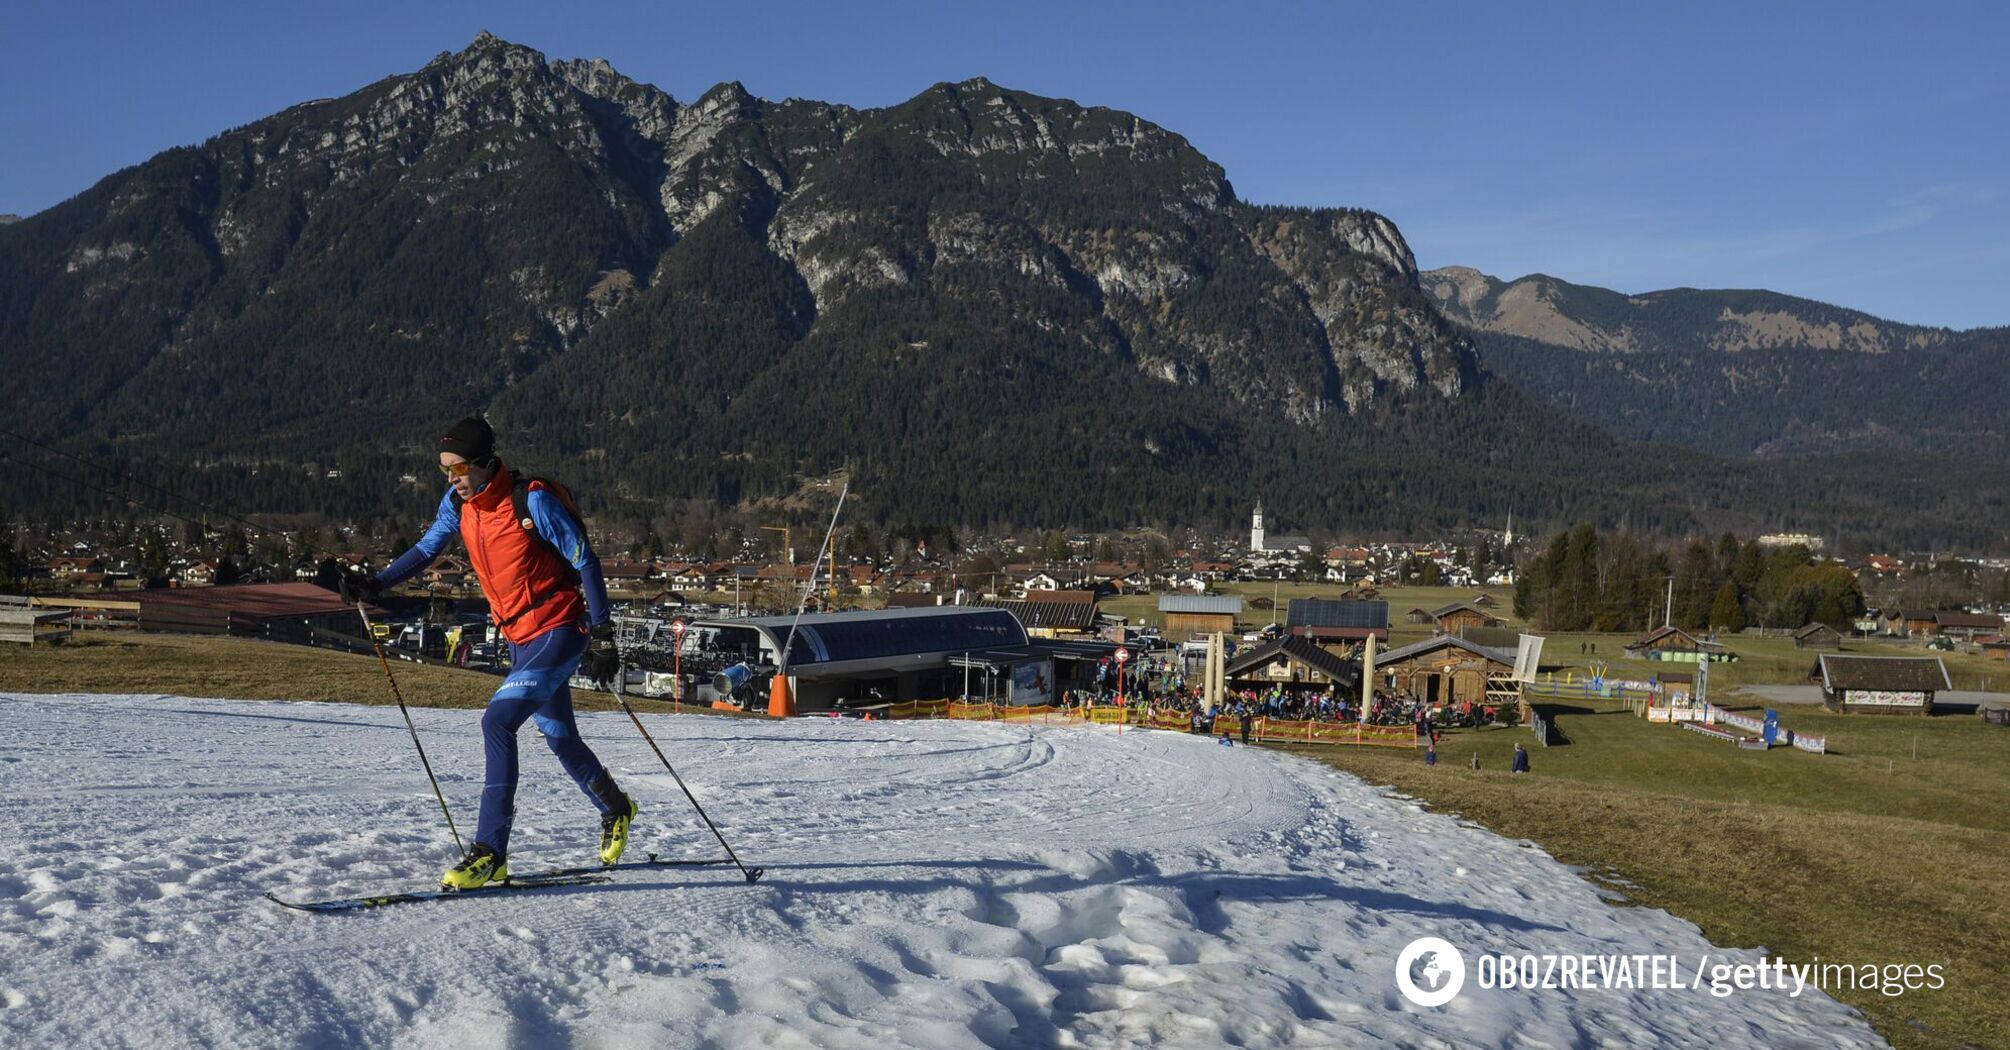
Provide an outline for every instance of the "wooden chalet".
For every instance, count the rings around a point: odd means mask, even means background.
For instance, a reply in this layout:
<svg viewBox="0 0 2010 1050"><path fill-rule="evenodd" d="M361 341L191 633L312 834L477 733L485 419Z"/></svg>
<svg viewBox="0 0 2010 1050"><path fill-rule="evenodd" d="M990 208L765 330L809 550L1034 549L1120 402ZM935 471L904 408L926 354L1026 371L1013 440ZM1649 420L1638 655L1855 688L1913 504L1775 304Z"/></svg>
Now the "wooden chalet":
<svg viewBox="0 0 2010 1050"><path fill-rule="evenodd" d="M1031 591L1027 599L981 599L969 602L969 606L1006 609L1017 618L1029 637L1060 639L1079 639L1095 637L1097 606L1093 595L1088 592L1066 591ZM1083 600L1074 600L1079 595Z"/></svg>
<svg viewBox="0 0 2010 1050"><path fill-rule="evenodd" d="M1414 625L1427 625L1433 622L1431 615L1428 611L1420 607L1414 607L1405 614L1405 622Z"/></svg>
<svg viewBox="0 0 2010 1050"><path fill-rule="evenodd" d="M1206 580L1213 582L1226 579L1235 572L1235 566L1232 562L1220 561L1194 561L1191 566L1192 572Z"/></svg>
<svg viewBox="0 0 2010 1050"><path fill-rule="evenodd" d="M1881 657L1822 654L1812 669L1809 677L1821 686L1824 705L1832 710L1855 713L1906 714L1931 715L1936 693L1952 689L1944 663L1939 657Z"/></svg>
<svg viewBox="0 0 2010 1050"><path fill-rule="evenodd" d="M1360 680L1360 663L1342 658L1304 637L1288 635L1239 655L1224 666L1223 675L1230 688L1282 688L1288 692L1305 691L1335 691L1349 695L1358 695Z"/></svg>
<svg viewBox="0 0 2010 1050"><path fill-rule="evenodd" d="M1679 628L1664 626L1653 631L1625 647L1628 657L1640 659L1691 662L1732 660L1736 658L1720 643L1699 639Z"/></svg>
<svg viewBox="0 0 2010 1050"><path fill-rule="evenodd" d="M1909 609L1900 611L1901 625L1897 633L1903 636L1919 638L1928 637L1939 633L1938 610Z"/></svg>
<svg viewBox="0 0 2010 1050"><path fill-rule="evenodd" d="M1905 564L1899 559L1889 555L1873 554L1866 557L1866 566L1872 571L1880 575L1902 575L1905 571Z"/></svg>
<svg viewBox="0 0 2010 1050"><path fill-rule="evenodd" d="M1825 623L1811 623L1796 631L1793 636L1795 647L1801 649L1841 650L1844 636L1835 628Z"/></svg>
<svg viewBox="0 0 2010 1050"><path fill-rule="evenodd" d="M1391 650L1376 659L1374 672L1379 681L1431 704L1462 703L1517 704L1520 690L1511 680L1516 652L1483 646L1453 635L1440 635Z"/></svg>
<svg viewBox="0 0 2010 1050"><path fill-rule="evenodd" d="M1497 627L1502 621L1484 609L1467 602L1456 602L1431 611L1430 616L1437 629L1449 634L1456 634L1464 627Z"/></svg>
<svg viewBox="0 0 2010 1050"><path fill-rule="evenodd" d="M1978 643L1985 658L1995 660L2010 660L2010 639L2006 639L2002 634L1978 639Z"/></svg>
<svg viewBox="0 0 2010 1050"><path fill-rule="evenodd" d="M1939 610L1935 612L1935 634L1970 642L1982 637L2000 634L2005 626L2003 618L1993 614L1977 614L1960 611Z"/></svg>
<svg viewBox="0 0 2010 1050"><path fill-rule="evenodd" d="M87 556L57 557L49 559L47 566L48 575L59 580L68 580L91 573L104 571L104 566L100 558Z"/></svg>
<svg viewBox="0 0 2010 1050"><path fill-rule="evenodd" d="M1243 610L1243 601L1241 597L1179 594L1163 596L1158 600L1158 610L1165 618L1164 634L1168 639L1183 640L1218 633L1228 633L1234 631L1236 620Z"/></svg>
<svg viewBox="0 0 2010 1050"><path fill-rule="evenodd" d="M637 589L656 575L652 564L622 559L607 559L602 561L602 573L606 585L632 590Z"/></svg>

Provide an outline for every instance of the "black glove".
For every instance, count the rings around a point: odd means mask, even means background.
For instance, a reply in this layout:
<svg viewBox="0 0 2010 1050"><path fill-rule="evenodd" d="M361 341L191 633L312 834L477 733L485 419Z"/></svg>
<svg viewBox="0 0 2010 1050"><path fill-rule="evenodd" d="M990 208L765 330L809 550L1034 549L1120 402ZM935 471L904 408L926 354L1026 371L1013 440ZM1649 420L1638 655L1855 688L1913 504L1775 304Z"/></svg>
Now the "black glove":
<svg viewBox="0 0 2010 1050"><path fill-rule="evenodd" d="M582 660L582 669L585 675L601 689L607 689L613 682L620 670L620 656L615 640L613 625L608 621L592 627L586 652Z"/></svg>
<svg viewBox="0 0 2010 1050"><path fill-rule="evenodd" d="M353 604L359 602L373 602L377 600L383 589L382 583L375 574L344 571L340 576L338 583L338 592L345 602Z"/></svg>

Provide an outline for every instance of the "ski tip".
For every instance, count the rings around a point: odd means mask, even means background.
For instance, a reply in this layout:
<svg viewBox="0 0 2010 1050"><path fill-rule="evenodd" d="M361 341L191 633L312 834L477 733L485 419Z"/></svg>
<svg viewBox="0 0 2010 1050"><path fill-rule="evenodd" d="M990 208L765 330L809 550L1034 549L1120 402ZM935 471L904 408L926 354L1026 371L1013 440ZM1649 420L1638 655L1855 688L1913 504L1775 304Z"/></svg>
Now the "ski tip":
<svg viewBox="0 0 2010 1050"><path fill-rule="evenodd" d="M758 882L764 873L764 868L754 868L746 871L746 881L751 884Z"/></svg>

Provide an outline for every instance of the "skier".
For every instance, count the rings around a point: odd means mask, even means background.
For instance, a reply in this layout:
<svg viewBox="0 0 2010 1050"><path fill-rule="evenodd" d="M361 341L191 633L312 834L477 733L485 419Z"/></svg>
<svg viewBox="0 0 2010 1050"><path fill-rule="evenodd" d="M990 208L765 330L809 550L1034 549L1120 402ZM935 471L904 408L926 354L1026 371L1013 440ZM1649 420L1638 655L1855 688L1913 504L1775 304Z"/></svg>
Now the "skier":
<svg viewBox="0 0 2010 1050"><path fill-rule="evenodd" d="M562 490L512 473L494 453L494 430L482 419L467 417L438 440L440 470L450 481L432 524L417 543L376 576L344 573L340 589L345 601L369 601L429 566L458 533L490 603L491 615L511 647L511 672L494 694L482 718L486 771L477 832L469 854L442 876L444 889L469 890L508 879L507 855L518 775L517 731L533 717L560 763L602 813L599 859L607 867L618 863L638 808L579 736L567 681L582 661L588 676L604 688L618 671L619 663L600 564Z"/></svg>

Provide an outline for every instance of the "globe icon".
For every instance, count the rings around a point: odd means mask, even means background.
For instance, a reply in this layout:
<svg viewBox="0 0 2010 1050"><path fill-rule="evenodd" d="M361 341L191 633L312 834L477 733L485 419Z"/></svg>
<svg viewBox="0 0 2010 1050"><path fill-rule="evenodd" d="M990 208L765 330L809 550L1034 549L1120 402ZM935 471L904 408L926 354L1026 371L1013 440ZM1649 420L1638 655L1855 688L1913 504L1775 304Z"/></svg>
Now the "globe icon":
<svg viewBox="0 0 2010 1050"><path fill-rule="evenodd" d="M1417 971L1422 986L1430 991L1438 991L1449 977L1449 972L1441 965L1437 952L1428 952L1421 957L1421 964Z"/></svg>
<svg viewBox="0 0 2010 1050"><path fill-rule="evenodd" d="M1434 1008L1445 1005L1458 995L1465 982L1465 963L1462 953L1454 946L1441 938L1428 936L1415 939L1399 953L1394 975L1400 992L1415 1005Z"/></svg>

